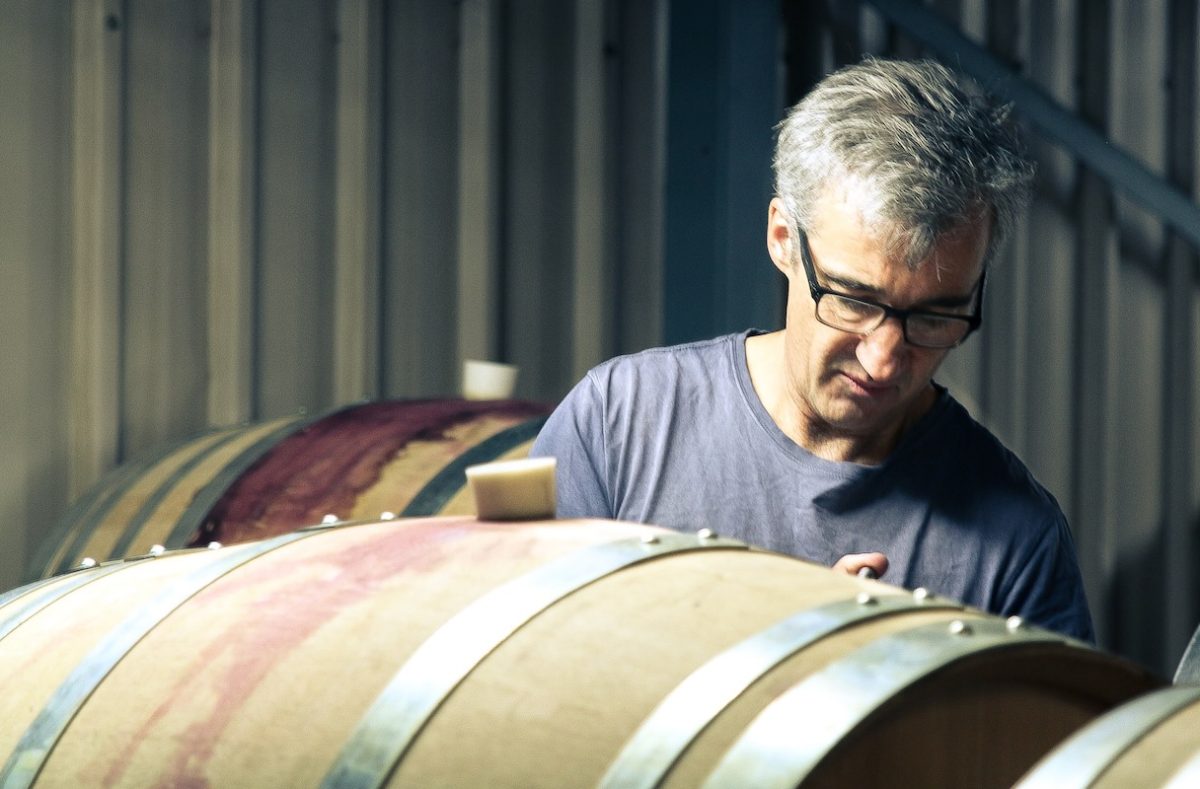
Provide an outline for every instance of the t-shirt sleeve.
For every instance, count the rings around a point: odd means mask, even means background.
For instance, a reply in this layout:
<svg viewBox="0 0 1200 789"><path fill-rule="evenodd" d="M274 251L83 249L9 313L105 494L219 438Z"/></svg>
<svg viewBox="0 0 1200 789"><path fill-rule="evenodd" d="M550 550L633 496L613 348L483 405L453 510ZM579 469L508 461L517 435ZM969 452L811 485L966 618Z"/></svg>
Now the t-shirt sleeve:
<svg viewBox="0 0 1200 789"><path fill-rule="evenodd" d="M555 457L558 517L589 517L610 518L614 515L607 484L604 427L604 405L598 388L589 374L581 380L553 412L539 433L530 451L530 457Z"/></svg>
<svg viewBox="0 0 1200 789"><path fill-rule="evenodd" d="M1095 637L1072 537L1064 517L1059 514L1045 531L1042 539L1015 578L1004 599L1003 611L1005 615L1017 614L1032 624L1093 643Z"/></svg>

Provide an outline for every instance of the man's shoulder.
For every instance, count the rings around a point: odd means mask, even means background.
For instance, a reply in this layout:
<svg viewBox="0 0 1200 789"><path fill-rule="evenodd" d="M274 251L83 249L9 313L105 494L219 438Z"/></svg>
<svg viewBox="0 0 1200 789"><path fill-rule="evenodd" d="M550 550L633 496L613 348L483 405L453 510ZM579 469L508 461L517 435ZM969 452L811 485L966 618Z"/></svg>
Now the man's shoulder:
<svg viewBox="0 0 1200 789"><path fill-rule="evenodd" d="M712 369L723 360L729 358L737 342L744 341L745 333L737 333L703 340L668 346L655 347L611 358L591 369L587 375L595 383L605 388L614 384L623 385L649 385Z"/></svg>
<svg viewBox="0 0 1200 789"><path fill-rule="evenodd" d="M949 397L946 419L939 432L948 445L950 454L945 460L949 474L957 478L960 484L955 486L964 496L974 496L982 507L999 507L1011 516L1014 509L1022 511L1030 524L1039 523L1043 527L1050 521L1062 518L1061 508L1053 495L1036 477L1025 462L995 434L953 397Z"/></svg>

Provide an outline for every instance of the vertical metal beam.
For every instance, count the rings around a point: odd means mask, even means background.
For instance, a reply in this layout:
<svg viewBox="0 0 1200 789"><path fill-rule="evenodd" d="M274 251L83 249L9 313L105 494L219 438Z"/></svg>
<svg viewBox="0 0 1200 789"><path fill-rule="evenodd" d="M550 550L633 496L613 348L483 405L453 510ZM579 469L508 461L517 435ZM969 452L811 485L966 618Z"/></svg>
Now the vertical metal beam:
<svg viewBox="0 0 1200 789"><path fill-rule="evenodd" d="M1027 5L1021 2L997 2L993 0L986 5L986 19L987 27L986 36L988 48L995 54L1015 64L1020 61L1021 29L1020 19L1029 17Z"/></svg>
<svg viewBox="0 0 1200 789"><path fill-rule="evenodd" d="M613 132L615 96L609 38L614 27L616 4L611 0L575 0L574 187L573 370L573 378L579 378L592 366L611 356L614 349L614 312L610 307L615 297L613 188L612 163L617 152Z"/></svg>
<svg viewBox="0 0 1200 789"><path fill-rule="evenodd" d="M494 360L499 358L503 328L499 323L502 315L501 240L501 160L503 155L502 134L500 11L495 0L464 0L460 7L459 119L458 250L458 363L467 358Z"/></svg>
<svg viewBox="0 0 1200 789"><path fill-rule="evenodd" d="M504 198L503 359L522 368L517 386L519 396L560 396L574 381L571 343L574 314L572 305L575 209L573 205L576 149L575 104L575 5L554 0L527 0L521 3L500 3L504 19L505 65Z"/></svg>
<svg viewBox="0 0 1200 789"><path fill-rule="evenodd" d="M337 55L337 78L334 266L335 274L333 366L333 396L341 404L376 397L380 392L381 232L382 196L383 11L382 0L339 0L337 11L338 38Z"/></svg>
<svg viewBox="0 0 1200 789"><path fill-rule="evenodd" d="M616 187L617 195L616 220L620 229L616 276L617 292L612 308L617 347L620 352L636 351L661 342L663 318L663 260L667 71L668 0L620 0L620 39L619 78L621 89L618 126L620 155Z"/></svg>
<svg viewBox="0 0 1200 789"><path fill-rule="evenodd" d="M782 56L784 85L781 92L785 107L789 108L802 98L821 77L825 71L822 54L823 27L836 25L829 21L830 12L827 3L814 4L805 0L782 0L782 23L784 27L784 39ZM836 28L831 32L835 39L841 34ZM860 15L856 5L853 12L856 18ZM845 7L841 4L835 7Z"/></svg>
<svg viewBox="0 0 1200 789"><path fill-rule="evenodd" d="M1082 165L1078 171L1075 207L1077 240L1075 266L1076 283L1074 333L1075 356L1072 397L1074 404L1072 505L1070 509L1099 638L1103 640L1114 626L1114 607L1108 580L1115 577L1117 554L1115 511L1116 380L1117 262L1115 240L1110 230L1115 225L1112 192L1102 176ZM1110 10L1108 0L1096 0L1090 4L1090 12L1078 17L1080 114L1098 130L1108 126L1110 41Z"/></svg>
<svg viewBox="0 0 1200 789"><path fill-rule="evenodd" d="M71 366L74 382L69 407L70 439L68 486L70 496L78 496L121 458L121 351L123 227L124 33L125 9L123 0L79 0L73 7L73 207Z"/></svg>
<svg viewBox="0 0 1200 789"><path fill-rule="evenodd" d="M999 260L993 262L993 272L989 274L986 311L988 318L981 333L980 344L981 370L980 405L982 413L991 428L1018 454L1023 454L1024 392L1027 386L1025 373L1027 361L1023 352L1027 345L1025 311L1027 307L1027 238L1018 231L1010 239ZM1019 4L991 2L987 7L987 44L990 52L1004 60L1015 64L1020 58Z"/></svg>
<svg viewBox="0 0 1200 789"><path fill-rule="evenodd" d="M713 87L723 84L719 77L719 36L724 0L669 0L666 172L664 226L664 341L671 344L710 336L718 302L715 230L718 223L717 190L717 122L725 111Z"/></svg>
<svg viewBox="0 0 1200 789"><path fill-rule="evenodd" d="M1041 481L1067 506L1071 483L1070 437L1072 405L1070 401L1072 318L1066 306L1072 302L1075 233L1071 229L1071 198L1074 188L1076 166L1073 159L1050 141L1036 134L1029 139L1030 151L1040 163L1034 201L1025 223L1029 247L1037 253L1027 271L1029 285L1021 318L1041 331L1027 334L1023 355L1031 365L1024 375L1021 412L1025 414L1022 441L1024 459ZM1059 100L1074 95L1074 49L1061 44L1073 40L1073 8L1034 2L1028 9L1027 77Z"/></svg>
<svg viewBox="0 0 1200 789"><path fill-rule="evenodd" d="M937 13L948 22L958 29L963 28L963 17L962 0L930 0L927 4L933 12Z"/></svg>
<svg viewBox="0 0 1200 789"><path fill-rule="evenodd" d="M834 0L829 0L825 5L832 39L831 46L834 67L839 67L857 62L862 56L861 23L861 6L857 3L838 2Z"/></svg>
<svg viewBox="0 0 1200 789"><path fill-rule="evenodd" d="M677 0L671 3L665 230L664 332L667 343L690 341L754 325L770 328L779 322L780 281L765 252L765 210L770 191L771 128L779 113L776 85L778 55L772 46L780 8L775 0L757 0L753 3L712 0L685 3Z"/></svg>
<svg viewBox="0 0 1200 789"><path fill-rule="evenodd" d="M255 407L263 416L324 409L332 400L334 315L333 268L335 213L335 165L337 62L334 38L336 6L331 2L303 2L292 3L260 2L259 104L258 197L257 206L258 259L256 264Z"/></svg>
<svg viewBox="0 0 1200 789"><path fill-rule="evenodd" d="M25 575L34 548L52 539L52 524L65 505L68 432L62 418L75 382L67 363L69 344L70 209L71 77L71 6L68 2L6 3L0 30L0 90L6 110L0 117L0 252L4 289L0 294L0 336L6 339L0 362L0 519L4 550L0 555L0 588L15 587Z"/></svg>
<svg viewBox="0 0 1200 789"><path fill-rule="evenodd" d="M785 280L767 256L765 234L768 205L773 193L772 161L774 136L772 130L782 114L776 85L779 55L776 45L780 14L777 0L742 1L729 3L726 13L723 74L724 113L720 130L721 244L716 250L716 264L721 273L720 288L723 295L720 324L713 327L712 334L754 326L770 330L783 325Z"/></svg>
<svg viewBox="0 0 1200 789"><path fill-rule="evenodd" d="M1165 598L1168 602L1164 648L1169 662L1178 662L1200 617L1194 561L1197 554L1196 521L1197 500L1193 490L1195 466L1190 444L1196 418L1195 383L1197 377L1195 312L1197 252L1188 241L1172 231L1168 240L1165 268L1164 311L1163 461L1162 494ZM1182 191L1195 193L1197 132L1197 8L1195 0L1170 0L1167 57L1167 167L1169 180Z"/></svg>
<svg viewBox="0 0 1200 789"><path fill-rule="evenodd" d="M223 425L239 423L253 418L255 266L256 258L257 141L258 83L258 0L213 0L211 10L209 121L208 270L208 374L207 417L209 424Z"/></svg>

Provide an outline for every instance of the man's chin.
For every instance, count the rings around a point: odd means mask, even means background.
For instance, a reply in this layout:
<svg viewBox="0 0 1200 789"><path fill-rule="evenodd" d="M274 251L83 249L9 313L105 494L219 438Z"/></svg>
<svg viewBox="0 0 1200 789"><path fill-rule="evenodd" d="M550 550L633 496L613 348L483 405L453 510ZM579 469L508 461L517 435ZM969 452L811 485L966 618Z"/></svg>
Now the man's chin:
<svg viewBox="0 0 1200 789"><path fill-rule="evenodd" d="M927 406L919 392L902 402L898 388L890 388L884 391L871 392L866 394L856 391L841 390L826 401L822 416L831 429L849 436L860 436L865 437L890 432L923 413Z"/></svg>
<svg viewBox="0 0 1200 789"><path fill-rule="evenodd" d="M866 436L877 433L887 421L877 409L866 409L843 406L827 409L824 415L824 421L831 432L847 437Z"/></svg>
<svg viewBox="0 0 1200 789"><path fill-rule="evenodd" d="M827 424L832 430L851 436L868 436L887 430L889 426L901 419L900 412L895 406L895 398L882 396L866 397L854 393L840 395L828 401L823 416Z"/></svg>

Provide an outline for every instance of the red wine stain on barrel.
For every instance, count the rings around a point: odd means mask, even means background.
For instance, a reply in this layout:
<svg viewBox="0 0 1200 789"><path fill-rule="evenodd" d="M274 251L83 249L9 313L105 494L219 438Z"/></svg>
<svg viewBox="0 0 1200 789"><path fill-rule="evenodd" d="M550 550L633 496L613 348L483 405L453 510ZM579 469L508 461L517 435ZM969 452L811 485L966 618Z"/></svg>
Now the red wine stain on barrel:
<svg viewBox="0 0 1200 789"><path fill-rule="evenodd" d="M255 561L195 597L186 605L197 614L212 610L205 627L210 636L187 666L172 667L178 678L120 755L113 758L104 782L107 786L119 782L143 741L162 725L163 719L177 708L196 715L194 700L204 698L207 711L189 724L175 740L178 750L165 759L160 750L158 761L169 772L156 778L163 785L191 787L208 786L205 769L223 733L264 678L319 629L348 607L365 602L387 580L401 573L437 574L448 563L470 567L487 562L499 567L519 565L514 560L529 554L529 538L516 531L482 529L472 521L446 523L444 519L396 522L394 531L378 539L357 540L335 551L304 558L285 567L270 561ZM348 648L344 665L346 675L322 678L331 683L348 682L355 669L356 654ZM235 606L229 599L239 592Z"/></svg>
<svg viewBox="0 0 1200 789"><path fill-rule="evenodd" d="M382 470L396 453L413 441L450 441L447 431L459 425L484 417L509 418L517 422L548 414L549 405L520 401L474 401L441 399L369 403L339 411L321 419L279 443L235 481L210 512L203 527L190 545L203 545L213 540L230 543L260 539L318 523L327 514L348 515L361 493L379 482Z"/></svg>

